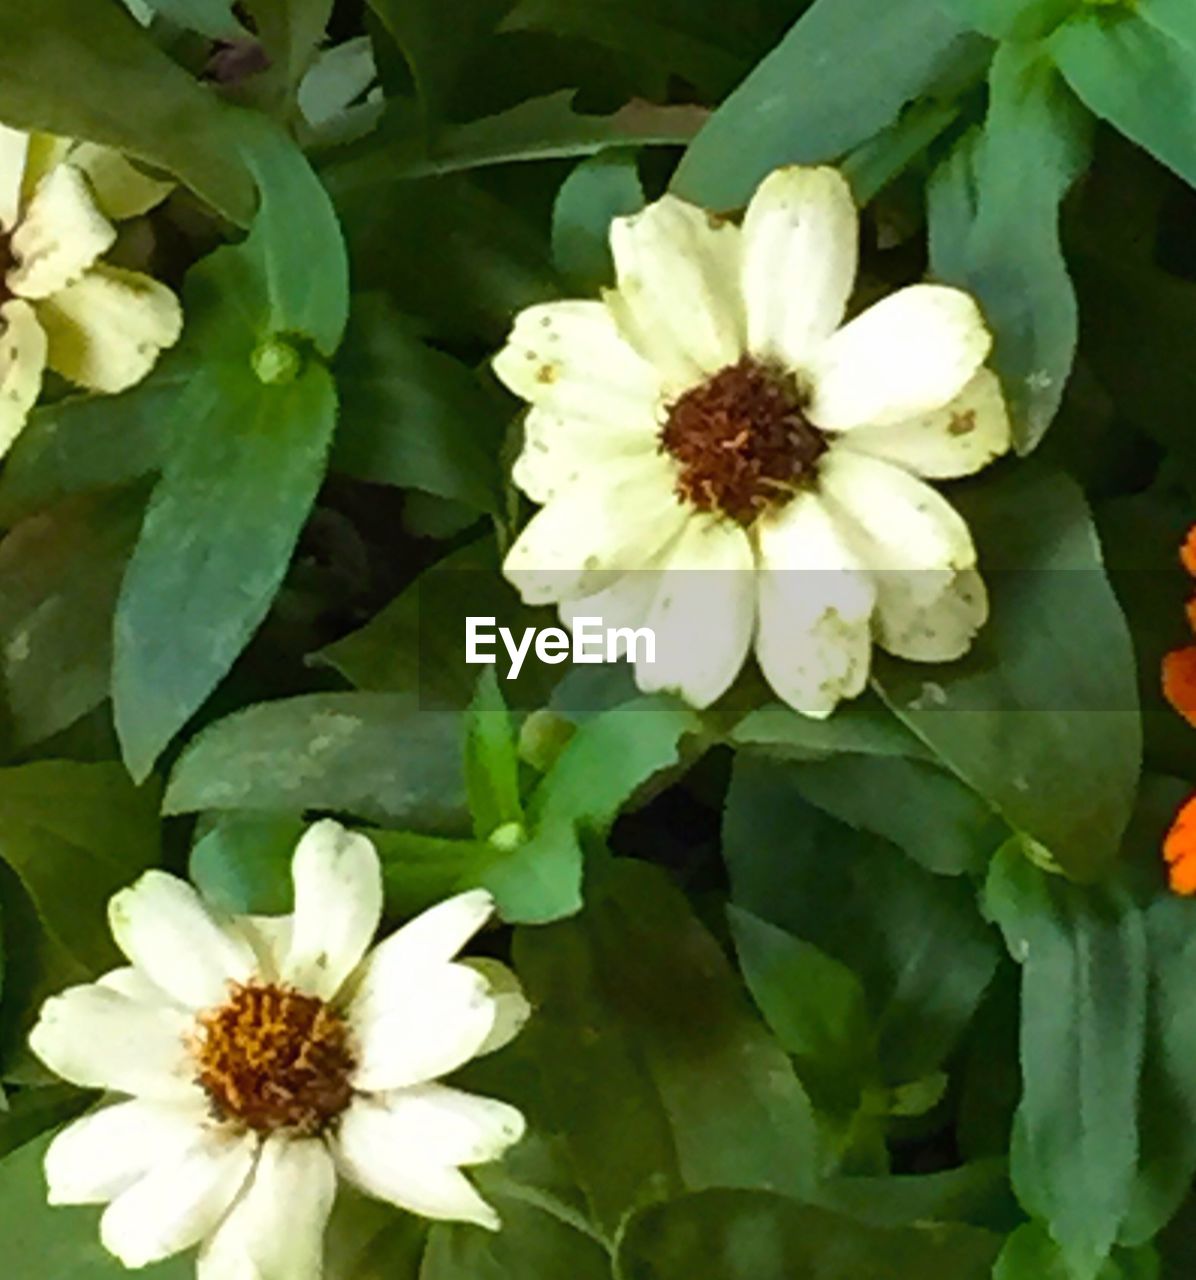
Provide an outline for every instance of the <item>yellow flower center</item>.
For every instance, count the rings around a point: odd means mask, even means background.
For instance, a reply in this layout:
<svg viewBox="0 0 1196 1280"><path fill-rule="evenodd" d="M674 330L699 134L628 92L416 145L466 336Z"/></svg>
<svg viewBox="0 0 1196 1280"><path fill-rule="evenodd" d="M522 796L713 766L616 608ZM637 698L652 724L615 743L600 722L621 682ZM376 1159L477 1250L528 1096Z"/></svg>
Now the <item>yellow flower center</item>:
<svg viewBox="0 0 1196 1280"><path fill-rule="evenodd" d="M194 1051L199 1066L198 1081L207 1094L218 1117L264 1134L283 1129L311 1135L324 1131L344 1110L352 1098L351 1078L355 1065L349 1028L343 1017L324 1001L279 984L234 985L227 1003L200 1016Z"/></svg>
<svg viewBox="0 0 1196 1280"><path fill-rule="evenodd" d="M794 379L747 356L682 395L670 408L660 435L660 449L671 454L680 465L676 495L702 511L724 514L746 526L766 509L782 506L815 477L817 462L828 447L824 436L806 417L801 393Z"/></svg>

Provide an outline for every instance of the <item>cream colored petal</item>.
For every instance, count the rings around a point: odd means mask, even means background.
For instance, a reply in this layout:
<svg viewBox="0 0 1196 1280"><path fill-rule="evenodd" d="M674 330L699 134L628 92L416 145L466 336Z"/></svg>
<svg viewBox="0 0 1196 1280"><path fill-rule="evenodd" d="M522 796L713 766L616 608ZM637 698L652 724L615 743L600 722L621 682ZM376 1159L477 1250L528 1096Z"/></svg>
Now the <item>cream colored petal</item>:
<svg viewBox="0 0 1196 1280"><path fill-rule="evenodd" d="M581 483L563 491L531 519L508 554L503 566L505 576L516 586L526 603L546 604L590 594L610 584L609 573L642 569L685 523L688 510L675 496L676 466L670 458L652 455L613 462L602 469L601 484Z"/></svg>
<svg viewBox="0 0 1196 1280"><path fill-rule="evenodd" d="M175 184L170 181L152 178L137 168L116 149L84 141L73 147L67 157L69 164L83 172L88 179L97 204L106 217L115 222L123 221L146 213L158 205L171 193Z"/></svg>
<svg viewBox="0 0 1196 1280"><path fill-rule="evenodd" d="M181 1010L143 1005L115 991L92 984L69 989L45 1002L29 1040L31 1049L50 1070L74 1084L160 1100L191 1100L195 1095L194 1062L187 1048L187 1038L195 1031L193 1018Z"/></svg>
<svg viewBox="0 0 1196 1280"><path fill-rule="evenodd" d="M44 1165L50 1205L105 1204L130 1188L154 1166L177 1159L195 1143L203 1130L212 1124L204 1100L197 1091L191 1104L174 1104L136 1100L107 1106L70 1124L55 1137L46 1152Z"/></svg>
<svg viewBox="0 0 1196 1280"><path fill-rule="evenodd" d="M988 619L988 596L983 580L975 570L968 569L952 574L945 588L933 601L925 602L919 589L907 587L910 575L889 573L878 575L878 603L875 618L875 635L877 643L888 652L908 660L926 662L953 662L969 650L976 635Z"/></svg>
<svg viewBox="0 0 1196 1280"><path fill-rule="evenodd" d="M146 978L187 1008L198 1010L220 1005L227 997L231 982L243 983L252 977L257 967L253 950L242 937L224 928L213 918L195 890L187 883L158 869L145 872L133 886L116 894L109 903L108 919L116 944Z"/></svg>
<svg viewBox="0 0 1196 1280"><path fill-rule="evenodd" d="M824 499L862 529L869 542L860 549L868 568L877 571L914 571L928 575L927 594L937 596L947 583L933 575L971 568L976 564L976 550L965 521L946 499L926 483L895 465L835 447L821 460L819 472L820 491Z"/></svg>
<svg viewBox="0 0 1196 1280"><path fill-rule="evenodd" d="M293 915L275 917L269 916L240 916L232 924L249 943L255 953L258 973L264 981L280 982L291 946L293 931Z"/></svg>
<svg viewBox="0 0 1196 1280"><path fill-rule="evenodd" d="M201 1134L188 1150L154 1166L146 1175L111 1203L101 1218L100 1231L102 1245L128 1268L138 1269L192 1247L213 1233L240 1193L252 1171L259 1144L256 1134L235 1135L222 1130Z"/></svg>
<svg viewBox="0 0 1196 1280"><path fill-rule="evenodd" d="M501 1226L497 1215L456 1167L436 1163L416 1150L398 1147L390 1140L388 1126L379 1122L379 1105L371 1100L357 1100L345 1114L334 1143L334 1156L343 1175L369 1194L424 1217L440 1220L472 1222L495 1231Z"/></svg>
<svg viewBox="0 0 1196 1280"><path fill-rule="evenodd" d="M643 624L655 635L655 662L648 663L642 650L636 665L636 683L643 692L674 692L695 707L704 708L716 701L733 683L748 656L755 627L756 591L754 553L746 533L737 522L694 514L670 548L659 575L658 586Z"/></svg>
<svg viewBox="0 0 1196 1280"><path fill-rule="evenodd" d="M30 138L28 133L0 124L0 232L11 231L16 223L20 209L22 184Z"/></svg>
<svg viewBox="0 0 1196 1280"><path fill-rule="evenodd" d="M7 276L8 287L16 295L31 300L45 299L79 279L116 240L116 231L99 210L84 175L70 166L60 165L50 171L39 185L12 235L10 246L15 262Z"/></svg>
<svg viewBox="0 0 1196 1280"><path fill-rule="evenodd" d="M371 841L363 835L349 831L330 819L312 825L297 845L292 864L295 900L291 946L282 974L284 981L321 998L331 999L361 962L378 928L382 912L382 877L380 860Z"/></svg>
<svg viewBox="0 0 1196 1280"><path fill-rule="evenodd" d="M965 388L989 353L993 342L974 299L957 289L925 284L908 287L878 302L828 340L808 367L813 392L808 416L823 430L842 431L864 426L896 423L942 408Z"/></svg>
<svg viewBox="0 0 1196 1280"><path fill-rule="evenodd" d="M101 264L39 305L37 313L48 334L50 368L85 389L114 394L137 384L151 371L163 350L175 344L182 332L182 310L178 299L169 288L142 274Z"/></svg>
<svg viewBox="0 0 1196 1280"><path fill-rule="evenodd" d="M756 525L760 562L756 655L764 675L779 698L804 715L820 719L829 716L842 699L855 697L865 689L871 658L870 620L876 599L872 583L841 534L827 506L813 493L800 495L775 515L762 518Z"/></svg>
<svg viewBox="0 0 1196 1280"><path fill-rule="evenodd" d="M992 371L982 368L955 399L943 408L893 425L858 427L844 434L839 446L896 464L915 475L944 480L974 474L1009 450L1012 442L1009 415L999 380Z"/></svg>
<svg viewBox="0 0 1196 1280"><path fill-rule="evenodd" d="M648 611L659 587L659 569L676 539L678 533L639 569L624 573L615 572L596 576L593 585L601 588L587 595L560 602L559 616L573 633L581 619L598 619L603 629L620 629L634 632L644 627ZM629 637L619 636L617 650L620 659L627 657Z"/></svg>
<svg viewBox="0 0 1196 1280"><path fill-rule="evenodd" d="M27 206L44 178L63 162L74 144L71 139L42 132L35 132L30 135L21 189L22 205Z"/></svg>
<svg viewBox="0 0 1196 1280"><path fill-rule="evenodd" d="M525 418L523 447L512 468L512 482L535 502L545 504L569 488L582 484L597 486L603 485L605 471L610 464L635 459L647 459L659 448L655 428L627 430L612 428L581 418L565 418L541 408L533 408Z"/></svg>
<svg viewBox="0 0 1196 1280"><path fill-rule="evenodd" d="M598 301L564 301L528 307L517 316L507 344L493 360L495 374L515 394L551 415L601 426L634 437L655 436L657 409L662 395L659 373L623 338L609 309Z"/></svg>
<svg viewBox="0 0 1196 1280"><path fill-rule="evenodd" d="M121 994L138 1003L154 1007L163 1006L178 1008L186 1008L132 965L107 972L96 980L96 985Z"/></svg>
<svg viewBox="0 0 1196 1280"><path fill-rule="evenodd" d="M754 356L800 370L827 338L841 325L856 276L858 261L858 213L847 181L836 169L793 166L774 171L759 187L744 218L742 286L747 318L748 348Z"/></svg>
<svg viewBox="0 0 1196 1280"><path fill-rule="evenodd" d="M437 1084L426 1084L361 1100L354 1106L354 1123L364 1129L368 1124L371 1142L385 1144L416 1155L419 1162L440 1166L470 1166L494 1161L522 1138L527 1127L522 1113L506 1103Z"/></svg>
<svg viewBox="0 0 1196 1280"><path fill-rule="evenodd" d="M639 352L661 372L668 392L679 393L740 359L746 342L739 284L741 249L739 228L669 194L637 214L612 220L610 237L619 288L608 299L622 330Z"/></svg>
<svg viewBox="0 0 1196 1280"><path fill-rule="evenodd" d="M480 974L488 983L490 996L495 1005L494 1022L490 1032L477 1051L477 1057L500 1050L514 1040L530 1018L532 1010L516 974L501 962L487 957L464 958L460 963Z"/></svg>
<svg viewBox="0 0 1196 1280"><path fill-rule="evenodd" d="M21 300L11 299L0 307L0 459L6 453L22 429L40 393L47 356L47 339L32 307Z"/></svg>
<svg viewBox="0 0 1196 1280"><path fill-rule="evenodd" d="M265 1141L251 1181L222 1223L201 1250L197 1266L197 1280L319 1280L322 1275L324 1233L335 1195L336 1171L325 1143L318 1138L294 1139L276 1134Z"/></svg>
<svg viewBox="0 0 1196 1280"><path fill-rule="evenodd" d="M354 1086L362 1092L377 1092L424 1083L454 1071L479 1053L494 1028L497 1012L487 979L464 965L452 964L422 971L384 990L375 989L368 1000L356 999L350 1009L350 1020L359 1047Z"/></svg>

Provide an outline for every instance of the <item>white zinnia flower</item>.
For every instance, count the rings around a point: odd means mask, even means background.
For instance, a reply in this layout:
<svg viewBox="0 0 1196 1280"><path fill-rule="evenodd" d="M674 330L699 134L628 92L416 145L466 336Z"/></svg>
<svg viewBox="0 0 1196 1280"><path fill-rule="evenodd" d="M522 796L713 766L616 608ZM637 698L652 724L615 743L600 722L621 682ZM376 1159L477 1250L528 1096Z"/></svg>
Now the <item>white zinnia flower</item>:
<svg viewBox="0 0 1196 1280"><path fill-rule="evenodd" d="M111 148L14 130L0 124L0 457L10 448L39 395L46 366L85 389L114 394L136 384L151 370L161 351L177 342L182 328L181 306L171 290L148 276L98 262L118 238L113 223L145 212L163 199L172 186L143 175Z"/></svg>
<svg viewBox="0 0 1196 1280"><path fill-rule="evenodd" d="M920 661L945 661L965 653L988 611L972 538L962 518L925 480L963 476L982 468L1011 445L1007 413L996 376L982 367L992 342L975 302L961 291L928 284L905 288L843 324L857 269L858 216L846 181L832 169L793 167L774 172L759 188L740 227L669 195L611 227L617 286L600 301L566 301L527 308L493 364L500 379L531 406L513 480L541 507L505 559L504 571L528 603L558 602L564 618L600 617L611 627L653 628L656 663L636 662L641 690L673 689L698 707L710 704L730 686L752 646L772 689L796 710L820 718L865 688L873 640L893 654Z"/></svg>
<svg viewBox="0 0 1196 1280"><path fill-rule="evenodd" d="M114 938L132 964L46 1001L29 1043L46 1066L75 1084L132 1096L74 1122L55 1138L44 1161L51 1203L107 1203L100 1225L103 1245L128 1267L140 1267L200 1243L198 1280L313 1279L321 1274L322 1238L339 1173L369 1193L421 1215L498 1227L498 1219L459 1168L495 1159L524 1133L524 1118L514 1107L433 1082L477 1056L505 1044L520 1028L528 1010L514 974L493 960L454 962L457 952L492 914L493 900L484 890L466 892L429 909L366 955L383 907L380 863L371 841L324 820L308 829L293 854L294 912L289 917L217 919L189 884L154 870L112 899L109 915Z"/></svg>

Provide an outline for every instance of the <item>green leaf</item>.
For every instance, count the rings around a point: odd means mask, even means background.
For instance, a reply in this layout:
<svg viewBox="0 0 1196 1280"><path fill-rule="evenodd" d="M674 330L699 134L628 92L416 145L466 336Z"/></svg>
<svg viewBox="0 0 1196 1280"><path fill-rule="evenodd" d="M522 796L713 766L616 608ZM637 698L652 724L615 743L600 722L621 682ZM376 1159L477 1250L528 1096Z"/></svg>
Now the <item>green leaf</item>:
<svg viewBox="0 0 1196 1280"><path fill-rule="evenodd" d="M841 167L849 182L856 200L861 207L867 205L884 189L927 152L937 138L957 120L960 114L960 104L928 100L910 106L898 120L847 154L843 159Z"/></svg>
<svg viewBox="0 0 1196 1280"><path fill-rule="evenodd" d="M248 34L233 14L234 0L143 0L150 10L182 27L193 30L214 40L233 40L245 38Z"/></svg>
<svg viewBox="0 0 1196 1280"><path fill-rule="evenodd" d="M506 425L494 401L485 395L472 370L405 331L403 318L385 296L371 294L356 298L349 333L335 367L342 408L332 458L332 468L362 480L414 488L494 514L501 510L501 480L497 459Z"/></svg>
<svg viewBox="0 0 1196 1280"><path fill-rule="evenodd" d="M568 915L580 909L583 853L578 837L583 831L604 838L627 799L656 774L680 762L682 738L701 729L697 715L674 698L642 697L607 711L582 724L530 798L527 811L533 837L488 871L486 879L506 919L527 923L543 922Z"/></svg>
<svg viewBox="0 0 1196 1280"><path fill-rule="evenodd" d="M1093 1276L1109 1253L1130 1207L1138 1152L1136 1114L1146 1021L1147 949L1143 918L1123 889L1078 887L1032 866L1014 840L994 860L985 891L986 906L1003 931L1010 954L1022 967L1021 1053L1023 1088L1011 1155L1013 1184L1024 1207L1048 1223L1052 1235L1079 1276Z"/></svg>
<svg viewBox="0 0 1196 1280"><path fill-rule="evenodd" d="M992 596L992 616L967 658L948 666L915 666L886 659L876 663L875 682L891 708L929 746L943 764L977 792L1012 826L1046 847L1070 875L1083 880L1099 877L1115 858L1134 802L1141 759L1141 730L1132 649L1125 621L1105 574L1090 514L1080 492L1061 475L1025 466L957 493L955 502L973 529Z"/></svg>
<svg viewBox="0 0 1196 1280"><path fill-rule="evenodd" d="M286 915L293 909L291 866L295 848L304 831L304 823L295 817L232 813L220 816L210 830L197 840L190 854L188 875L207 900L220 911L231 914Z"/></svg>
<svg viewBox="0 0 1196 1280"><path fill-rule="evenodd" d="M18 874L49 937L89 973L112 966L118 956L109 935L106 911L109 897L158 860L160 851L155 788L135 789L119 765L44 761L0 771L0 857Z"/></svg>
<svg viewBox="0 0 1196 1280"><path fill-rule="evenodd" d="M48 1129L57 1126L83 1111L87 1105L87 1095L72 1085L52 1085L47 1087L24 1088L10 1097L0 1099L0 1158L6 1156Z"/></svg>
<svg viewBox="0 0 1196 1280"><path fill-rule="evenodd" d="M995 39L1023 41L1033 40L1045 35L1076 9L1076 0L944 0L944 8L955 13L975 29Z"/></svg>
<svg viewBox="0 0 1196 1280"><path fill-rule="evenodd" d="M325 39L327 27L333 11L334 0L242 0L243 7L252 21L269 65L253 76L245 87L248 100L281 121L291 123L299 116L297 98L300 83L314 62L318 51Z"/></svg>
<svg viewBox="0 0 1196 1280"><path fill-rule="evenodd" d="M5 1280L45 1280L48 1275L57 1280L123 1280L129 1273L100 1243L97 1210L48 1206L41 1163L53 1134L46 1134L18 1148L0 1161L0 1235L6 1249ZM148 1280L191 1280L196 1266L193 1255L186 1253L138 1273Z"/></svg>
<svg viewBox="0 0 1196 1280"><path fill-rule="evenodd" d="M1017 1229L1006 1241L993 1273L993 1280L1076 1280L1076 1273L1069 1265L1065 1256L1040 1223L1029 1223ZM1092 1274L1096 1280L1158 1280L1158 1262L1151 1250L1132 1253L1121 1251Z"/></svg>
<svg viewBox="0 0 1196 1280"><path fill-rule="evenodd" d="M709 209L730 210L744 205L764 176L781 164L831 162L893 123L907 103L925 94L940 78L977 59L978 41L957 18L949 16L935 0L892 0L879 8L872 0L817 0L777 46L719 108L687 150L673 179L674 193Z"/></svg>
<svg viewBox="0 0 1196 1280"><path fill-rule="evenodd" d="M119 148L148 164L170 171L235 223L248 224L253 208L253 183L238 154L239 117L165 55L119 5L92 0L41 0L35 5L0 6L0 115L9 126L87 139Z"/></svg>
<svg viewBox="0 0 1196 1280"><path fill-rule="evenodd" d="M936 1173L919 1175L839 1177L827 1180L817 1197L820 1205L873 1226L884 1227L924 1226L934 1222L965 1222L971 1225L997 1229L1021 1217L1009 1187L1005 1159L989 1159L976 1161Z"/></svg>
<svg viewBox="0 0 1196 1280"><path fill-rule="evenodd" d="M751 712L732 729L729 738L732 745L758 749L785 759L817 760L843 753L925 759L930 757L923 743L870 693L861 699L845 704L830 719L819 721L800 715L780 702L772 702Z"/></svg>
<svg viewBox="0 0 1196 1280"><path fill-rule="evenodd" d="M373 840L382 862L385 899L388 914L406 919L459 892L483 886L487 870L505 854L503 850L486 841L428 836L406 831L368 829L365 833Z"/></svg>
<svg viewBox="0 0 1196 1280"><path fill-rule="evenodd" d="M465 776L475 834L483 840L506 824L519 823L523 816L518 775L519 764L517 736L513 722L492 669L487 669L479 680L475 697L465 717Z"/></svg>
<svg viewBox="0 0 1196 1280"><path fill-rule="evenodd" d="M120 581L141 521L142 495L120 491L72 500L19 525L0 542L0 683L14 741L20 746L38 742L66 728L108 698L111 666L111 627Z"/></svg>
<svg viewBox="0 0 1196 1280"><path fill-rule="evenodd" d="M609 229L613 218L637 213L646 202L634 152L611 151L598 154L575 167L560 188L553 208L552 249L554 264L564 280L579 293L592 294L613 283L614 271L609 244Z"/></svg>
<svg viewBox="0 0 1196 1280"><path fill-rule="evenodd" d="M297 813L309 809L335 810L382 822L411 822L435 830L458 829L467 822L461 763L459 714L423 711L410 699L397 695L339 693L309 695L252 706L209 727L188 744L172 775L164 803L165 813L182 813L208 809Z"/></svg>
<svg viewBox="0 0 1196 1280"><path fill-rule="evenodd" d="M932 181L929 197L932 272L940 279L972 292L980 302L996 339L994 362L1009 401L1018 451L1027 453L1039 443L1058 410L1075 355L1078 331L1075 294L1059 240L1059 207L1066 193L1088 165L1091 129L1090 119L1038 47L1008 44L997 53L990 72L988 114L982 134L967 136Z"/></svg>
<svg viewBox="0 0 1196 1280"><path fill-rule="evenodd" d="M784 1054L744 1005L738 984L719 947L659 871L639 862L613 862L593 877L585 912L572 921L517 932L514 959L538 1015L525 1033L540 1062L544 1100L569 1149L571 1160L600 1229L613 1234L629 1210L690 1189L719 1186L774 1188L802 1196L812 1189L817 1163L812 1113L807 1099Z"/></svg>
<svg viewBox="0 0 1196 1280"><path fill-rule="evenodd" d="M1083 9L1054 33L1049 42L1050 53L1072 89L1090 110L1191 183L1196 183L1196 43L1180 39L1163 25L1155 25L1151 7L1142 4L1141 8L1125 6L1107 15L1094 8Z"/></svg>
<svg viewBox="0 0 1196 1280"><path fill-rule="evenodd" d="M986 1232L960 1225L887 1229L865 1226L856 1221L767 1192L718 1189L685 1196L635 1215L621 1237L616 1267L619 1280L688 1280L696 1276L717 1276L721 1280L759 1280L763 1277L799 1280L912 1280L916 1277L942 1276L951 1280L988 1280L1000 1239Z"/></svg>
<svg viewBox="0 0 1196 1280"><path fill-rule="evenodd" d="M864 988L851 970L821 950L733 905L728 914L739 962L755 1002L784 1049L797 1060L798 1072L820 1106L840 1110L854 1110L865 1087L875 1082L878 1071Z"/></svg>

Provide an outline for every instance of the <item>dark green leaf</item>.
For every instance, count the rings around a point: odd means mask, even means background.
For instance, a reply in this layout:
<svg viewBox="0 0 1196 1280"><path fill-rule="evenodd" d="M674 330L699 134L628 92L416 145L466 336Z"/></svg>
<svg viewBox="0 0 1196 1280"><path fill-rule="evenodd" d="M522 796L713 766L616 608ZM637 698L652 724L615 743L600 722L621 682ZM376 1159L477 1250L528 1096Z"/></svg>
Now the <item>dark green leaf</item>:
<svg viewBox="0 0 1196 1280"><path fill-rule="evenodd" d="M1007 1239L993 1273L993 1280L1076 1280L1078 1274L1068 1264L1066 1257L1043 1226L1037 1223L1030 1223L1021 1227ZM1158 1280L1158 1261L1151 1250L1132 1252L1120 1251L1091 1274L1095 1280Z"/></svg>
<svg viewBox="0 0 1196 1280"><path fill-rule="evenodd" d="M553 209L552 246L554 263L562 278L580 293L591 294L612 283L614 272L609 245L609 227L614 217L633 214L643 207L645 199L635 153L613 151L600 154L576 166L560 188Z"/></svg>
<svg viewBox="0 0 1196 1280"><path fill-rule="evenodd" d="M1078 1276L1094 1275L1111 1250L1130 1206L1138 1153L1136 1114L1146 1021L1147 951L1143 917L1122 889L1077 887L1032 866L1015 840L994 861L986 887L986 905L1004 933L1011 956L1022 965L1021 1051L1023 1091L1012 1147L1012 1180L1023 1206L1049 1223L1051 1233Z"/></svg>
<svg viewBox="0 0 1196 1280"><path fill-rule="evenodd" d="M784 758L816 760L843 753L923 759L930 757L924 744L873 696L867 694L863 699L843 705L831 718L821 721L802 716L781 703L770 703L752 712L735 726L728 737L733 745L760 749Z"/></svg>
<svg viewBox="0 0 1196 1280"><path fill-rule="evenodd" d="M991 65L989 111L982 134L968 136L936 176L930 191L931 264L936 277L969 290L979 299L996 339L994 364L1001 376L1013 418L1016 448L1027 453L1038 444L1057 412L1075 355L1078 325L1075 295L1059 240L1059 205L1088 163L1091 128L1089 118L1038 47L1009 44L1001 49Z"/></svg>
<svg viewBox="0 0 1196 1280"><path fill-rule="evenodd" d="M291 867L294 850L304 830L304 824L298 818L234 814L220 815L213 827L197 841L191 851L188 871L189 877L210 903L219 910L231 914L286 915L293 909Z"/></svg>
<svg viewBox="0 0 1196 1280"><path fill-rule="evenodd" d="M1132 808L1141 760L1141 732L1132 649L1124 619L1105 574L1090 514L1080 493L1062 476L1024 466L957 495L957 503L974 532L993 599L991 618L968 657L948 666L918 666L886 660L877 663L876 682L889 705L953 772L993 806L1008 823L1046 847L1071 876L1088 879L1101 875L1115 857Z"/></svg>
<svg viewBox="0 0 1196 1280"><path fill-rule="evenodd" d="M0 114L10 126L82 138L117 147L144 161L172 172L236 223L248 224L253 207L252 179L237 155L240 119L159 50L119 4L94 0L38 0L38 4L0 6Z"/></svg>
<svg viewBox="0 0 1196 1280"><path fill-rule="evenodd" d="M907 103L925 93L944 75L977 58L978 41L957 18L948 15L935 0L892 0L879 8L872 0L817 0L780 43L720 107L689 148L674 177L673 190L682 197L716 211L742 207L768 171L785 164L833 161L893 122Z"/></svg>
<svg viewBox="0 0 1196 1280"><path fill-rule="evenodd" d="M235 40L247 34L232 12L235 0L143 0L144 4L159 15L183 27L193 30L214 40Z"/></svg>
<svg viewBox="0 0 1196 1280"><path fill-rule="evenodd" d="M515 960L538 1015L525 1034L540 1059L545 1100L569 1148L571 1159L600 1228L613 1233L629 1210L689 1189L717 1186L770 1188L803 1195L812 1189L817 1164L812 1113L807 1099L782 1051L745 1007L739 987L718 946L659 871L641 863L615 862L594 877L585 912L574 920L517 934Z"/></svg>
<svg viewBox="0 0 1196 1280"><path fill-rule="evenodd" d="M910 1227L936 1222L961 1222L996 1230L1018 1220L1021 1215L1008 1184L1007 1166L1004 1159L987 1159L931 1174L897 1176L858 1176L829 1179L819 1191L819 1204L876 1227Z"/></svg>
<svg viewBox="0 0 1196 1280"><path fill-rule="evenodd" d="M166 794L165 812L179 813L210 809L296 813L308 809L338 810L372 820L415 823L433 829L458 828L465 822L459 714L422 711L408 698L395 695L342 693L310 695L253 706L213 725L192 741L178 762Z"/></svg>
<svg viewBox="0 0 1196 1280"><path fill-rule="evenodd" d="M365 832L375 843L382 863L385 898L388 914L399 917L411 917L444 899L464 890L480 887L489 868L505 854L503 850L483 840L457 839L421 835L413 832L369 829Z"/></svg>

